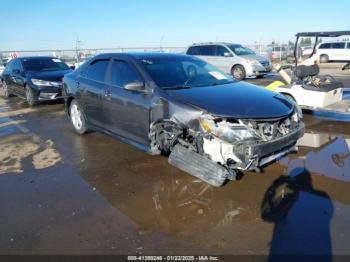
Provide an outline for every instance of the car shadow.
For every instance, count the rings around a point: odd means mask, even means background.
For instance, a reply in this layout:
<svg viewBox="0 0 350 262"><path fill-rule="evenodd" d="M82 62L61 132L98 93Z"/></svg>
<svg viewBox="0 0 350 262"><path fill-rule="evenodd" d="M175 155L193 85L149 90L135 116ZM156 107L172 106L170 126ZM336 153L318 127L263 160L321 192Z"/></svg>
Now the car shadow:
<svg viewBox="0 0 350 262"><path fill-rule="evenodd" d="M269 261L332 261L332 247L330 231L330 224L333 213L333 205L329 195L325 192L315 189L312 184L312 178L309 171L303 168L296 168L289 173L288 176L281 176L276 179L268 189L265 194L261 206L261 216L263 220L270 223L274 223L273 235L270 244Z"/></svg>

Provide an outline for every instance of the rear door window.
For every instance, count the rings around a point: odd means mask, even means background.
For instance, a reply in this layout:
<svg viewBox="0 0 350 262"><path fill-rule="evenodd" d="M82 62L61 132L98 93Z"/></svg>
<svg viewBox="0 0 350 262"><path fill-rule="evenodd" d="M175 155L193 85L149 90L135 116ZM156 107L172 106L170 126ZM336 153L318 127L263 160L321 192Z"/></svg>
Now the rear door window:
<svg viewBox="0 0 350 262"><path fill-rule="evenodd" d="M214 56L215 54L215 46L213 45L204 45L206 46L201 46L201 55L206 56Z"/></svg>
<svg viewBox="0 0 350 262"><path fill-rule="evenodd" d="M87 69L85 77L92 80L102 82L106 81L105 80L106 74L109 62L109 59L100 59L92 62Z"/></svg>
<svg viewBox="0 0 350 262"><path fill-rule="evenodd" d="M200 47L198 46L193 46L189 48L187 52L188 55L200 55Z"/></svg>
<svg viewBox="0 0 350 262"><path fill-rule="evenodd" d="M115 86L122 87L126 85L127 84L135 82L143 82L143 80L135 68L125 61L121 60L116 60L112 62L111 77L111 84Z"/></svg>
<svg viewBox="0 0 350 262"><path fill-rule="evenodd" d="M331 48L331 44L329 43L323 43L325 44L321 44L319 48L322 49L327 49Z"/></svg>
<svg viewBox="0 0 350 262"><path fill-rule="evenodd" d="M344 49L345 47L345 43L344 42L340 42L338 43L333 43L331 47L331 48L336 49Z"/></svg>

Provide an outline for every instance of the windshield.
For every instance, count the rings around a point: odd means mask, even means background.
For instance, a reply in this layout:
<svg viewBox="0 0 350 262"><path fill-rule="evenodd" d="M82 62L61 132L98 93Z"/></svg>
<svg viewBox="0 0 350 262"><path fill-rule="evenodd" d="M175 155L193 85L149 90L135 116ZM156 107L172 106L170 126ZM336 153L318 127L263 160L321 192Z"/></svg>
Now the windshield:
<svg viewBox="0 0 350 262"><path fill-rule="evenodd" d="M239 56L244 55L255 55L256 53L252 50L241 45L236 44L230 45L227 46L235 53L235 54Z"/></svg>
<svg viewBox="0 0 350 262"><path fill-rule="evenodd" d="M172 57L160 57L141 59L140 60L155 83L159 86L164 89L188 88L205 86L220 85L227 84L235 81L233 79L230 75L227 75L218 69L197 58L189 56L176 56Z"/></svg>
<svg viewBox="0 0 350 262"><path fill-rule="evenodd" d="M57 71L68 70L70 69L64 62L59 59L55 58L51 58L47 57L48 58L37 57L39 58L26 58L22 59L23 66L26 71L38 71L42 72L47 71Z"/></svg>

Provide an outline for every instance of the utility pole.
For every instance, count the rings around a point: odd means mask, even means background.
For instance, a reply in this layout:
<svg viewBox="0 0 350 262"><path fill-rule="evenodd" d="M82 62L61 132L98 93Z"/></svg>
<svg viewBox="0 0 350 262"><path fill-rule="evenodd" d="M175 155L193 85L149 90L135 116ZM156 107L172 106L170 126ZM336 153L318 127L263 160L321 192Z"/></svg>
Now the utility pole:
<svg viewBox="0 0 350 262"><path fill-rule="evenodd" d="M76 51L75 49L76 53L76 62L79 63L79 55L82 44L82 41L78 38L80 37L77 37L76 44L76 49L75 47Z"/></svg>

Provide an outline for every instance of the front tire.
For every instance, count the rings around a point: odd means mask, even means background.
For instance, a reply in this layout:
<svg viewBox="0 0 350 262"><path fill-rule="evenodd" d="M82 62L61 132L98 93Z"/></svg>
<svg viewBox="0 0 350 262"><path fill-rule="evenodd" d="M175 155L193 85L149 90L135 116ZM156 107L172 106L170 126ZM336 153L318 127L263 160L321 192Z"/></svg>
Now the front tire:
<svg viewBox="0 0 350 262"><path fill-rule="evenodd" d="M37 104L38 100L38 96L36 92L31 88L28 85L26 88L26 97L27 103L31 106L33 106Z"/></svg>
<svg viewBox="0 0 350 262"><path fill-rule="evenodd" d="M231 69L231 73L234 78L239 81L244 80L246 76L246 72L243 66L241 65L236 65Z"/></svg>
<svg viewBox="0 0 350 262"><path fill-rule="evenodd" d="M73 100L70 105L69 109L69 113L71 121L71 122L76 133L81 134L83 134L87 132L87 129L85 120L83 112L76 100Z"/></svg>

